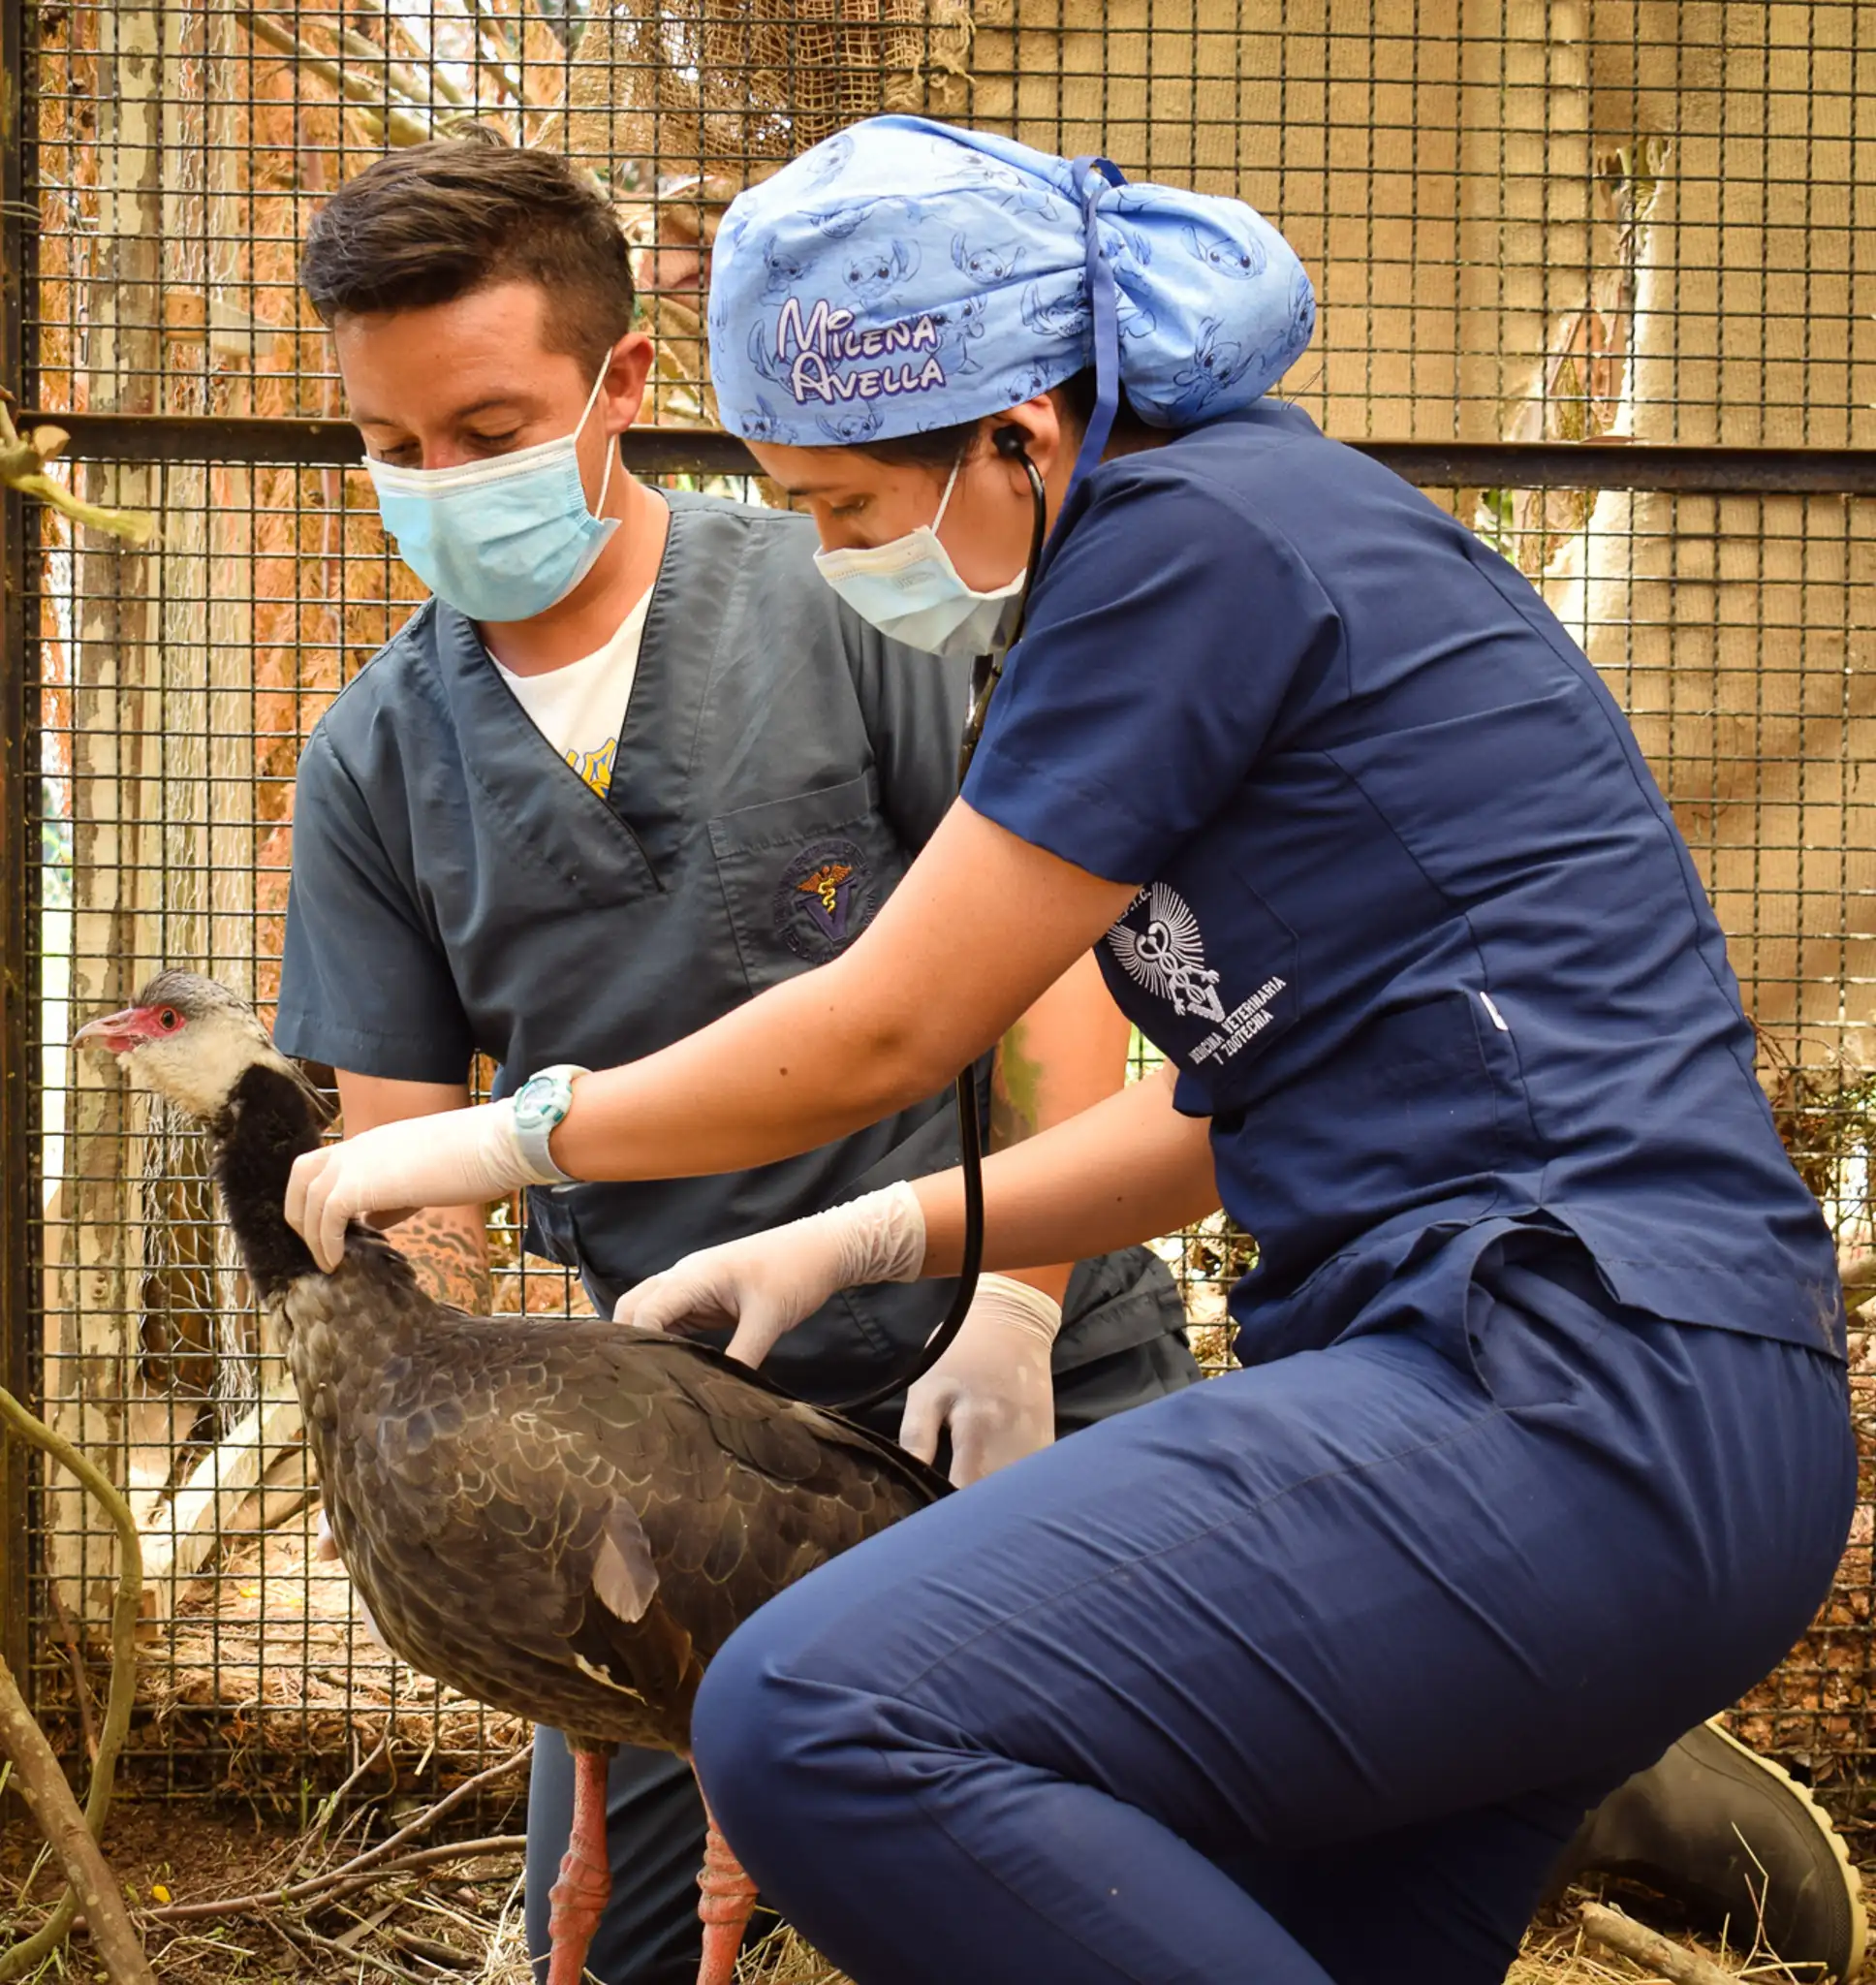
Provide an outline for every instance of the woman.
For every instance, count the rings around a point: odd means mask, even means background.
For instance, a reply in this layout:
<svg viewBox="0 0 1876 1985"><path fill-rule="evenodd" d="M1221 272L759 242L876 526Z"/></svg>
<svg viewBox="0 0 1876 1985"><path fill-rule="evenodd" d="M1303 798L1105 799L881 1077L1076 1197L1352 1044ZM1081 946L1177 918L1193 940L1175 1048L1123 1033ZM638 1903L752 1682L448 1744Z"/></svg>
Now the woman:
<svg viewBox="0 0 1876 1985"><path fill-rule="evenodd" d="M1720 933L1673 824L1611 699L1526 583L1444 512L1263 394L1309 334L1309 290L1287 248L1251 211L913 119L884 118L829 141L735 203L717 243L709 320L723 418L818 520L826 576L860 613L933 649L993 647L1027 612L959 803L873 924L846 952L655 1057L529 1087L514 1104L374 1131L300 1163L289 1209L328 1263L353 1213L489 1197L526 1180L673 1176L779 1159L932 1091L1093 945L1115 995L1169 1058L1164 1074L987 1164L986 1267L1071 1258L1168 1230L1220 1202L1259 1239L1258 1268L1232 1293L1242 1371L1026 1460L812 1576L742 1629L712 1669L697 1711L698 1764L728 1834L767 1894L860 1981L1476 1981L1501 1978L1548 1866L1587 1806L1767 1671L1802 1628L1832 1575L1853 1499L1840 1295L1825 1223L1778 1147ZM961 1189L946 1175L693 1256L620 1305L640 1324L731 1325L748 1361L841 1284L956 1271ZM1047 547L1029 573L1034 465Z"/></svg>

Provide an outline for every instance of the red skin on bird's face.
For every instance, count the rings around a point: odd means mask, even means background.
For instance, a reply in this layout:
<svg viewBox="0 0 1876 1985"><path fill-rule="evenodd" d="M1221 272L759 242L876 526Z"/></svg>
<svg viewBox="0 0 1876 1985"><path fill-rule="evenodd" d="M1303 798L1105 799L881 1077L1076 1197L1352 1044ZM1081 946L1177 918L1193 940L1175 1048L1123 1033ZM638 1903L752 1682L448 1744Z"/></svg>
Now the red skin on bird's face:
<svg viewBox="0 0 1876 1985"><path fill-rule="evenodd" d="M73 1039L73 1047L92 1047L113 1055L122 1055L147 1043L176 1033L187 1024L183 1016L172 1006L128 1008L85 1024Z"/></svg>

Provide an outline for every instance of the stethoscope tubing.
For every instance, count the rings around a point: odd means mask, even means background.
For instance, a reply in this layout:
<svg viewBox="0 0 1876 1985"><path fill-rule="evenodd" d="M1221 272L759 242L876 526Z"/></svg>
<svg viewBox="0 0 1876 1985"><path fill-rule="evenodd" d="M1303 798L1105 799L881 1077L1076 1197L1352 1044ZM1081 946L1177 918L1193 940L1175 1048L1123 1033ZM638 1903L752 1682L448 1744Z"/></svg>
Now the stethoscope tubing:
<svg viewBox="0 0 1876 1985"><path fill-rule="evenodd" d="M954 1293L944 1316L913 1358L866 1393L837 1404L834 1409L851 1415L869 1410L908 1389L934 1368L956 1339L974 1302L983 1261L985 1231L980 1115L974 1063L958 1073L955 1087L964 1202L963 1249ZM999 452L1020 463L1029 478L1034 511L1029 559L1010 646L1020 639L1031 587L1043 552L1047 518L1046 495L1042 478L1022 445L1021 429L1012 426L1000 430L994 440ZM979 655L973 667L971 704L959 748L957 779L960 790L984 729L989 704L1002 673L1002 655Z"/></svg>

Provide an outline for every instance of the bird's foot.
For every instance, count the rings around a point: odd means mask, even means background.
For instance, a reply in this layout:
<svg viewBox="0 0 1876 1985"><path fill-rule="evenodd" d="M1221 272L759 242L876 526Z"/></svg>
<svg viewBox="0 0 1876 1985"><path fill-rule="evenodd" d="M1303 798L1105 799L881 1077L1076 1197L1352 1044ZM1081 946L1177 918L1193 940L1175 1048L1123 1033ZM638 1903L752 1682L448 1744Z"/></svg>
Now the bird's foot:
<svg viewBox="0 0 1876 1985"><path fill-rule="evenodd" d="M743 1936L757 1899L757 1888L729 1846L706 1806L707 1826L704 1866L699 1877L701 1893L699 1914L704 1926L703 1955L697 1985L732 1985Z"/></svg>
<svg viewBox="0 0 1876 1985"><path fill-rule="evenodd" d="M610 1894L610 1871L606 1837L608 1751L575 1749L576 1775L573 1824L557 1880L549 1893L550 1956L547 1985L581 1985L585 1960Z"/></svg>

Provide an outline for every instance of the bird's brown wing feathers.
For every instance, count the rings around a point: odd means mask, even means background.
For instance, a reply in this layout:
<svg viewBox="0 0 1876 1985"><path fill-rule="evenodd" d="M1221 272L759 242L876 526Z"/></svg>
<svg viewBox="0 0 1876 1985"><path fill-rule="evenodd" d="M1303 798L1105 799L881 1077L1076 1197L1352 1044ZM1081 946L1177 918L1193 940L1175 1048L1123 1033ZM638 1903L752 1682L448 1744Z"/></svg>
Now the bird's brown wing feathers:
<svg viewBox="0 0 1876 1985"><path fill-rule="evenodd" d="M347 1273L294 1291L294 1364L309 1411L340 1548L388 1641L415 1665L480 1698L593 1737L682 1746L702 1667L743 1618L804 1572L946 1493L942 1478L882 1438L784 1394L706 1348L604 1322L474 1318L431 1304L413 1288L359 1287ZM358 1329L360 1302L377 1310L374 1330Z"/></svg>
<svg viewBox="0 0 1876 1985"><path fill-rule="evenodd" d="M890 1442L751 1380L741 1368L693 1344L614 1327L598 1350L606 1377L595 1371L578 1408L606 1418L609 1384L636 1409L649 1406L628 1439L603 1443L613 1471L611 1487L636 1509L658 1574L658 1594L643 1625L661 1618L681 1630L702 1666L754 1609L819 1564L936 1498L946 1485ZM639 1635L609 1611L588 1613L577 1644L585 1658L616 1674L615 1659L635 1660Z"/></svg>

